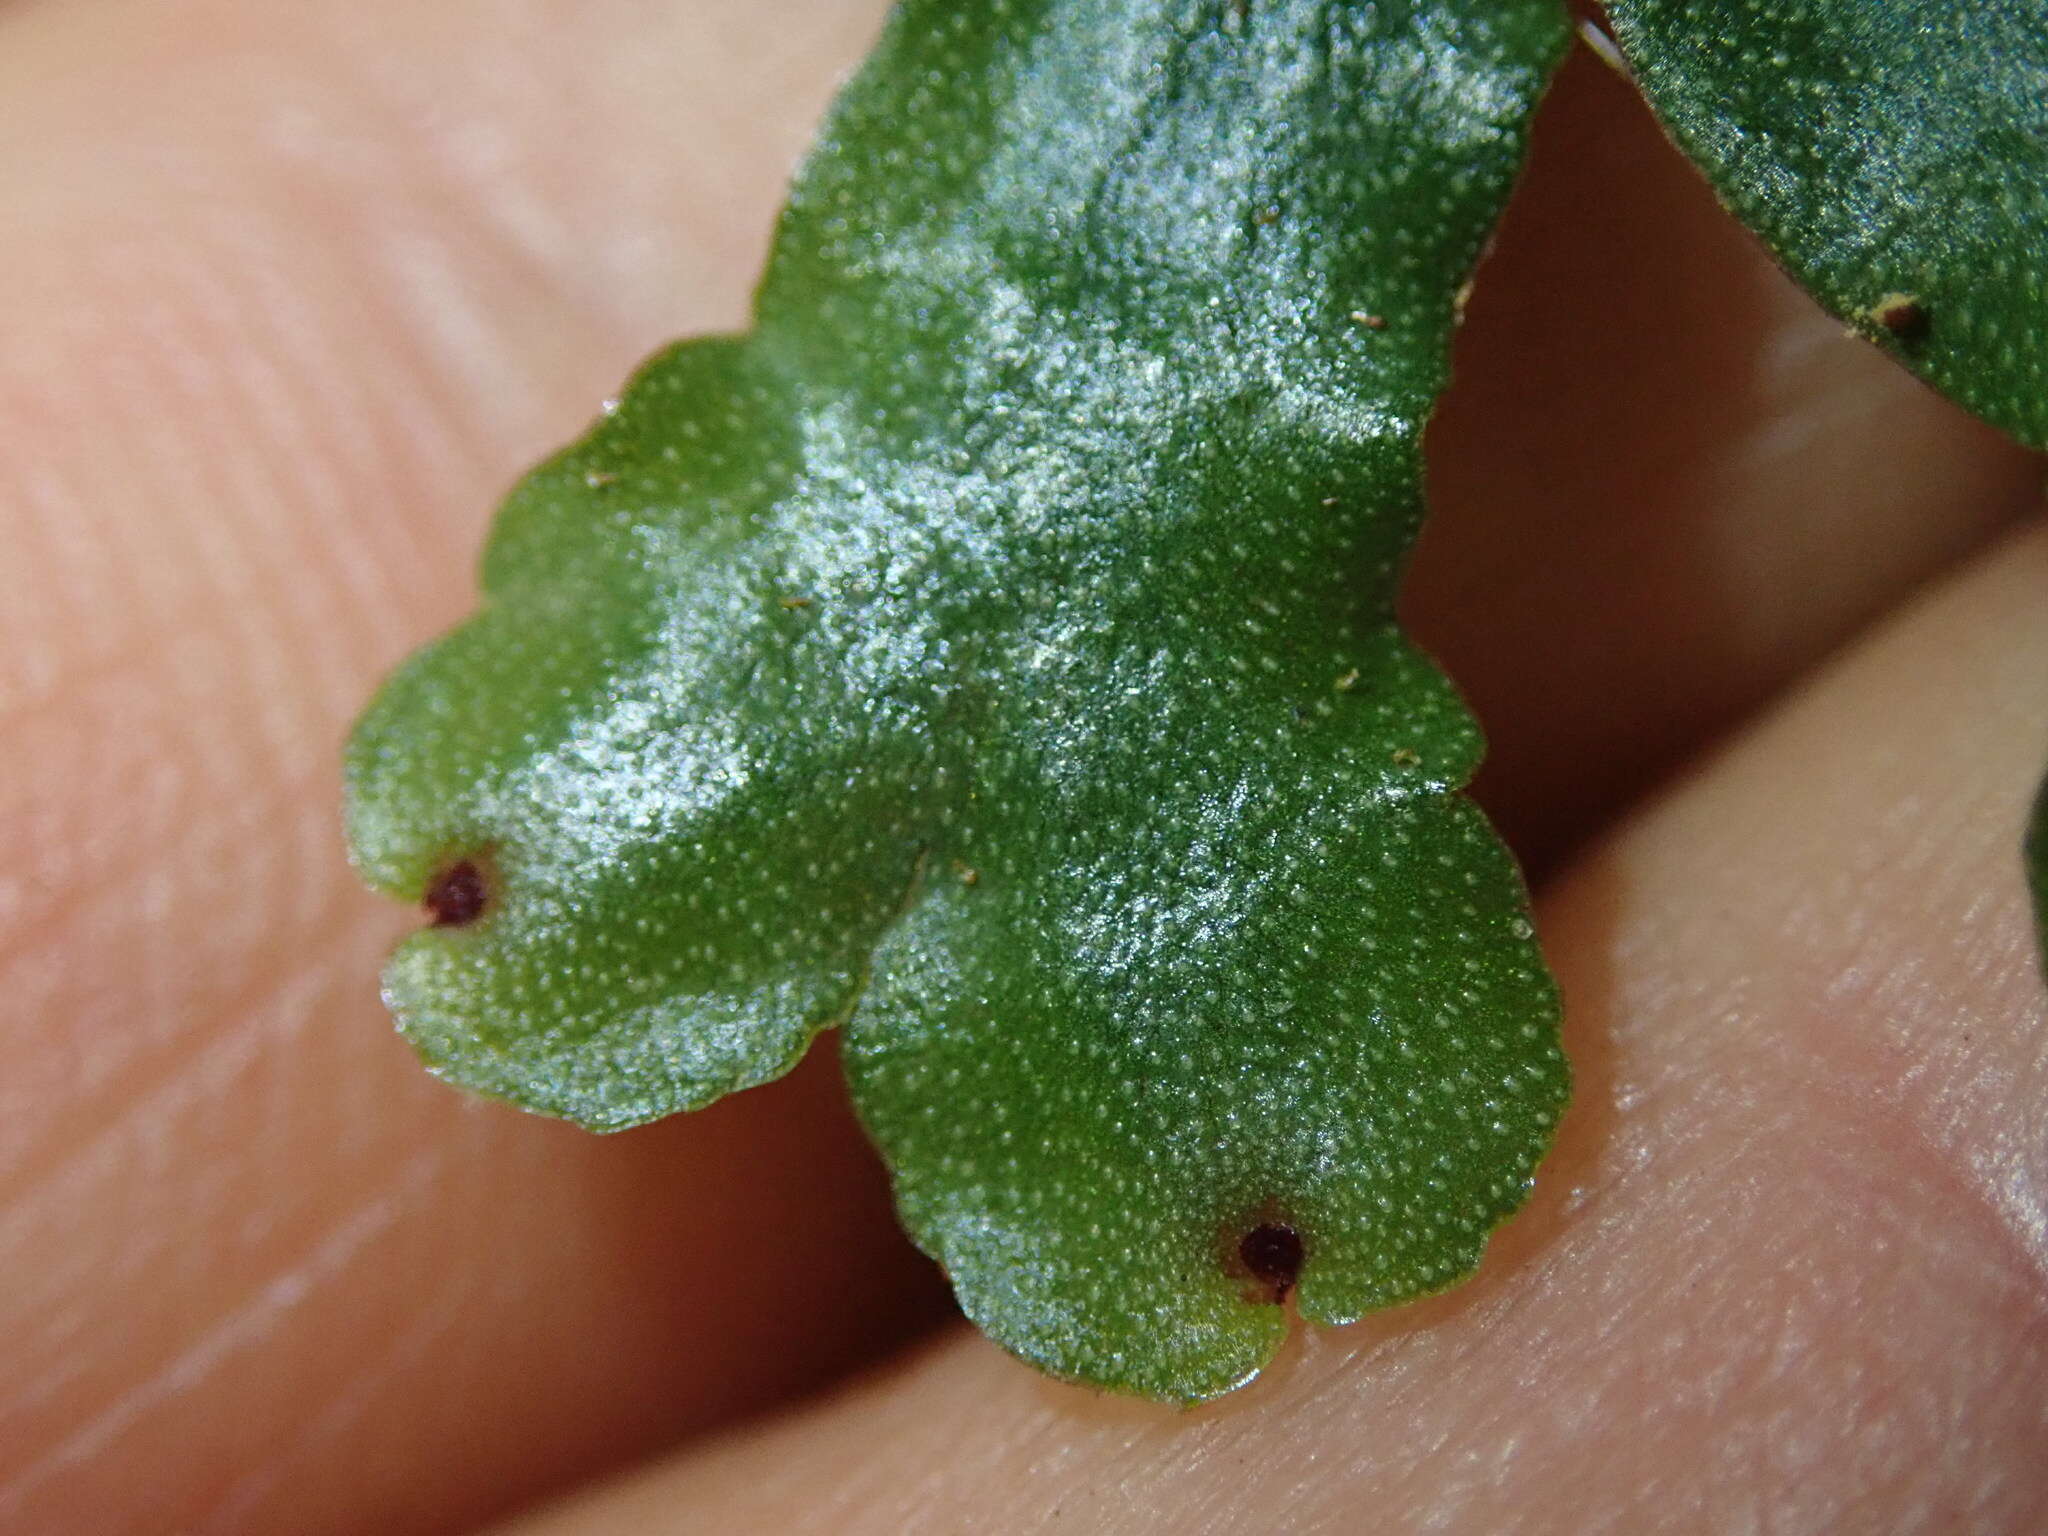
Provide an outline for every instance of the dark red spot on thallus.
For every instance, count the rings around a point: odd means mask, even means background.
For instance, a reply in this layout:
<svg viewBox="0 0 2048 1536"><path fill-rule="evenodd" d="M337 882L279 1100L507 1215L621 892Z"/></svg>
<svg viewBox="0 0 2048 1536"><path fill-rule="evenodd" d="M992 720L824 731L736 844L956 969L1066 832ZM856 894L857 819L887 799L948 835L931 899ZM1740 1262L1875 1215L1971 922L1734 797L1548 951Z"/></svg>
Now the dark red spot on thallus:
<svg viewBox="0 0 2048 1536"><path fill-rule="evenodd" d="M1275 1303L1283 1301L1298 1279L1305 1257L1305 1249L1301 1236L1293 1227L1280 1223L1268 1222L1255 1227L1245 1234L1238 1245L1238 1256L1250 1276L1272 1289L1272 1298Z"/></svg>
<svg viewBox="0 0 2048 1536"><path fill-rule="evenodd" d="M1878 318L1883 327L1894 336L1908 341L1922 339L1929 329L1929 315L1925 306L1913 299L1900 299L1884 305L1879 311Z"/></svg>
<svg viewBox="0 0 2048 1536"><path fill-rule="evenodd" d="M423 904L435 927L462 927L473 923L482 916L489 902L489 888L483 872L475 862L465 859L450 864L440 871L429 884L423 898Z"/></svg>

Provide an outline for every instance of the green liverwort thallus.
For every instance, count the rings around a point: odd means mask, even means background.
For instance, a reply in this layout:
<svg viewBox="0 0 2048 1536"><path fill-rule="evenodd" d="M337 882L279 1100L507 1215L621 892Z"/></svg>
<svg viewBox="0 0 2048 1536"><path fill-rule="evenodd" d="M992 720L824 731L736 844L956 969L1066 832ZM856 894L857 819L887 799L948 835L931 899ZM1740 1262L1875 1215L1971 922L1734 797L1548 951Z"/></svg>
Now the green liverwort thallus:
<svg viewBox="0 0 2048 1536"><path fill-rule="evenodd" d="M2034 450L2048 449L2048 22L2048 0L1610 0L1608 10L1651 104L1732 209L1823 304L1949 397ZM2026 856L2040 938L2048 950L2048 783L2037 799Z"/></svg>
<svg viewBox="0 0 2048 1536"><path fill-rule="evenodd" d="M481 613L400 670L349 748L350 836L370 881L437 914L392 960L387 994L407 1036L446 1078L600 1130L632 1126L779 1076L823 1027L842 1025L852 1096L893 1172L902 1218L989 1335L1055 1374L1177 1401L1228 1391L1272 1355L1289 1293L1307 1318L1335 1323L1457 1282L1525 1194L1568 1092L1555 1005L1511 859L1463 795L1481 740L1450 686L1394 629L1394 588L1419 518L1419 433L1444 380L1458 296L1518 169L1527 116L1566 36L1550 0L911 0L839 104L790 196L750 334L683 344L653 361L593 433L516 489L489 546Z"/></svg>
<svg viewBox="0 0 2048 1536"><path fill-rule="evenodd" d="M2031 447L2048 447L2048 2L2041 0L1610 0L1608 9L1651 103L1728 203L1820 301L1944 393Z"/></svg>

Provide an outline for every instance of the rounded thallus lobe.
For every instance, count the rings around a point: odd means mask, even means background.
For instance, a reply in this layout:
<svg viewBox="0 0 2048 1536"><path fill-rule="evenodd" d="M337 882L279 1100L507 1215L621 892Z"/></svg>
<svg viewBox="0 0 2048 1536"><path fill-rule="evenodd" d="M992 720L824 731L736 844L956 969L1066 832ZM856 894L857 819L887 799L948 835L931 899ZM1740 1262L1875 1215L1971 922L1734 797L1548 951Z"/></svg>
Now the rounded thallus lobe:
<svg viewBox="0 0 2048 1536"><path fill-rule="evenodd" d="M473 920L426 926L392 960L387 996L433 1069L473 1088L608 1130L687 1108L786 1071L818 1029L842 1023L854 1102L892 1170L902 1219L991 1337L1055 1375L1180 1402L1230 1390L1272 1355L1286 1312L1329 1323L1457 1282L1526 1191L1567 1093L1555 1005L1513 863L1461 790L1481 745L1453 690L1393 627L1393 587L1420 515L1418 432L1443 381L1456 297L1513 179L1528 111L1564 39L1560 13L1532 0L1385 5L1229 0L923 0L902 6L796 182L749 336L685 344L654 360L590 436L522 484L493 534L480 615L405 666L366 716L350 748L351 839L372 883L417 901L467 858L484 878Z"/></svg>

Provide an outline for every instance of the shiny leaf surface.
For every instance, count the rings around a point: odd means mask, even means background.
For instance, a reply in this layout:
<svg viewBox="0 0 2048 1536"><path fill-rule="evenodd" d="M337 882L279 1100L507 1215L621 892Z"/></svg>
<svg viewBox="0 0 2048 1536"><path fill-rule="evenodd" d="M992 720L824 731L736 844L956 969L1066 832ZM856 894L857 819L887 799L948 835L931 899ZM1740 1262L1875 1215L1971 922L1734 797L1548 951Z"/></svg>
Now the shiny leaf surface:
<svg viewBox="0 0 2048 1536"><path fill-rule="evenodd" d="M822 1027L843 1023L853 1096L894 1173L902 1217L991 1336L1055 1374L1179 1401L1229 1390L1272 1354L1290 1294L1307 1317L1334 1322L1456 1282L1525 1193L1567 1092L1555 1007L1512 862L1462 795L1481 742L1449 685L1394 629L1394 583L1419 519L1419 432L1443 381L1457 297L1518 168L1528 113L1562 45L1563 19L1549 1L919 0L900 9L795 185L749 336L684 344L652 362L598 428L514 492L487 552L483 611L402 669L363 720L349 752L351 838L367 878L435 918L393 958L386 991L409 1039L450 1080L603 1130L637 1124L779 1075Z"/></svg>

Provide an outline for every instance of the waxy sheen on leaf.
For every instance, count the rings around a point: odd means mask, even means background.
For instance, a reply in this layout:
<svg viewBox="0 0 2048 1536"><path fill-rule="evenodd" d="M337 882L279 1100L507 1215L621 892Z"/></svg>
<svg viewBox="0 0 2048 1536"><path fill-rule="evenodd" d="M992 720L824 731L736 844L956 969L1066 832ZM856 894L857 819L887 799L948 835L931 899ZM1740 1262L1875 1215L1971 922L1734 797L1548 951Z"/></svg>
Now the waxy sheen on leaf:
<svg viewBox="0 0 2048 1536"><path fill-rule="evenodd" d="M686 343L653 360L593 433L516 489L490 542L480 614L400 670L349 748L350 835L368 879L434 914L391 962L387 993L408 1038L449 1080L602 1130L631 1126L778 1076L821 1029L841 1024L853 1097L894 1175L902 1218L991 1337L1058 1376L1179 1401L1245 1382L1278 1346L1286 1301L1335 1323L1457 1282L1526 1192L1568 1092L1556 1008L1512 861L1463 795L1481 740L1449 684L1395 631L1393 591L1421 513L1419 434L1444 381L1458 297L1519 168L1528 116L1567 35L1550 0L911 0L839 103L793 191L748 335Z"/></svg>

